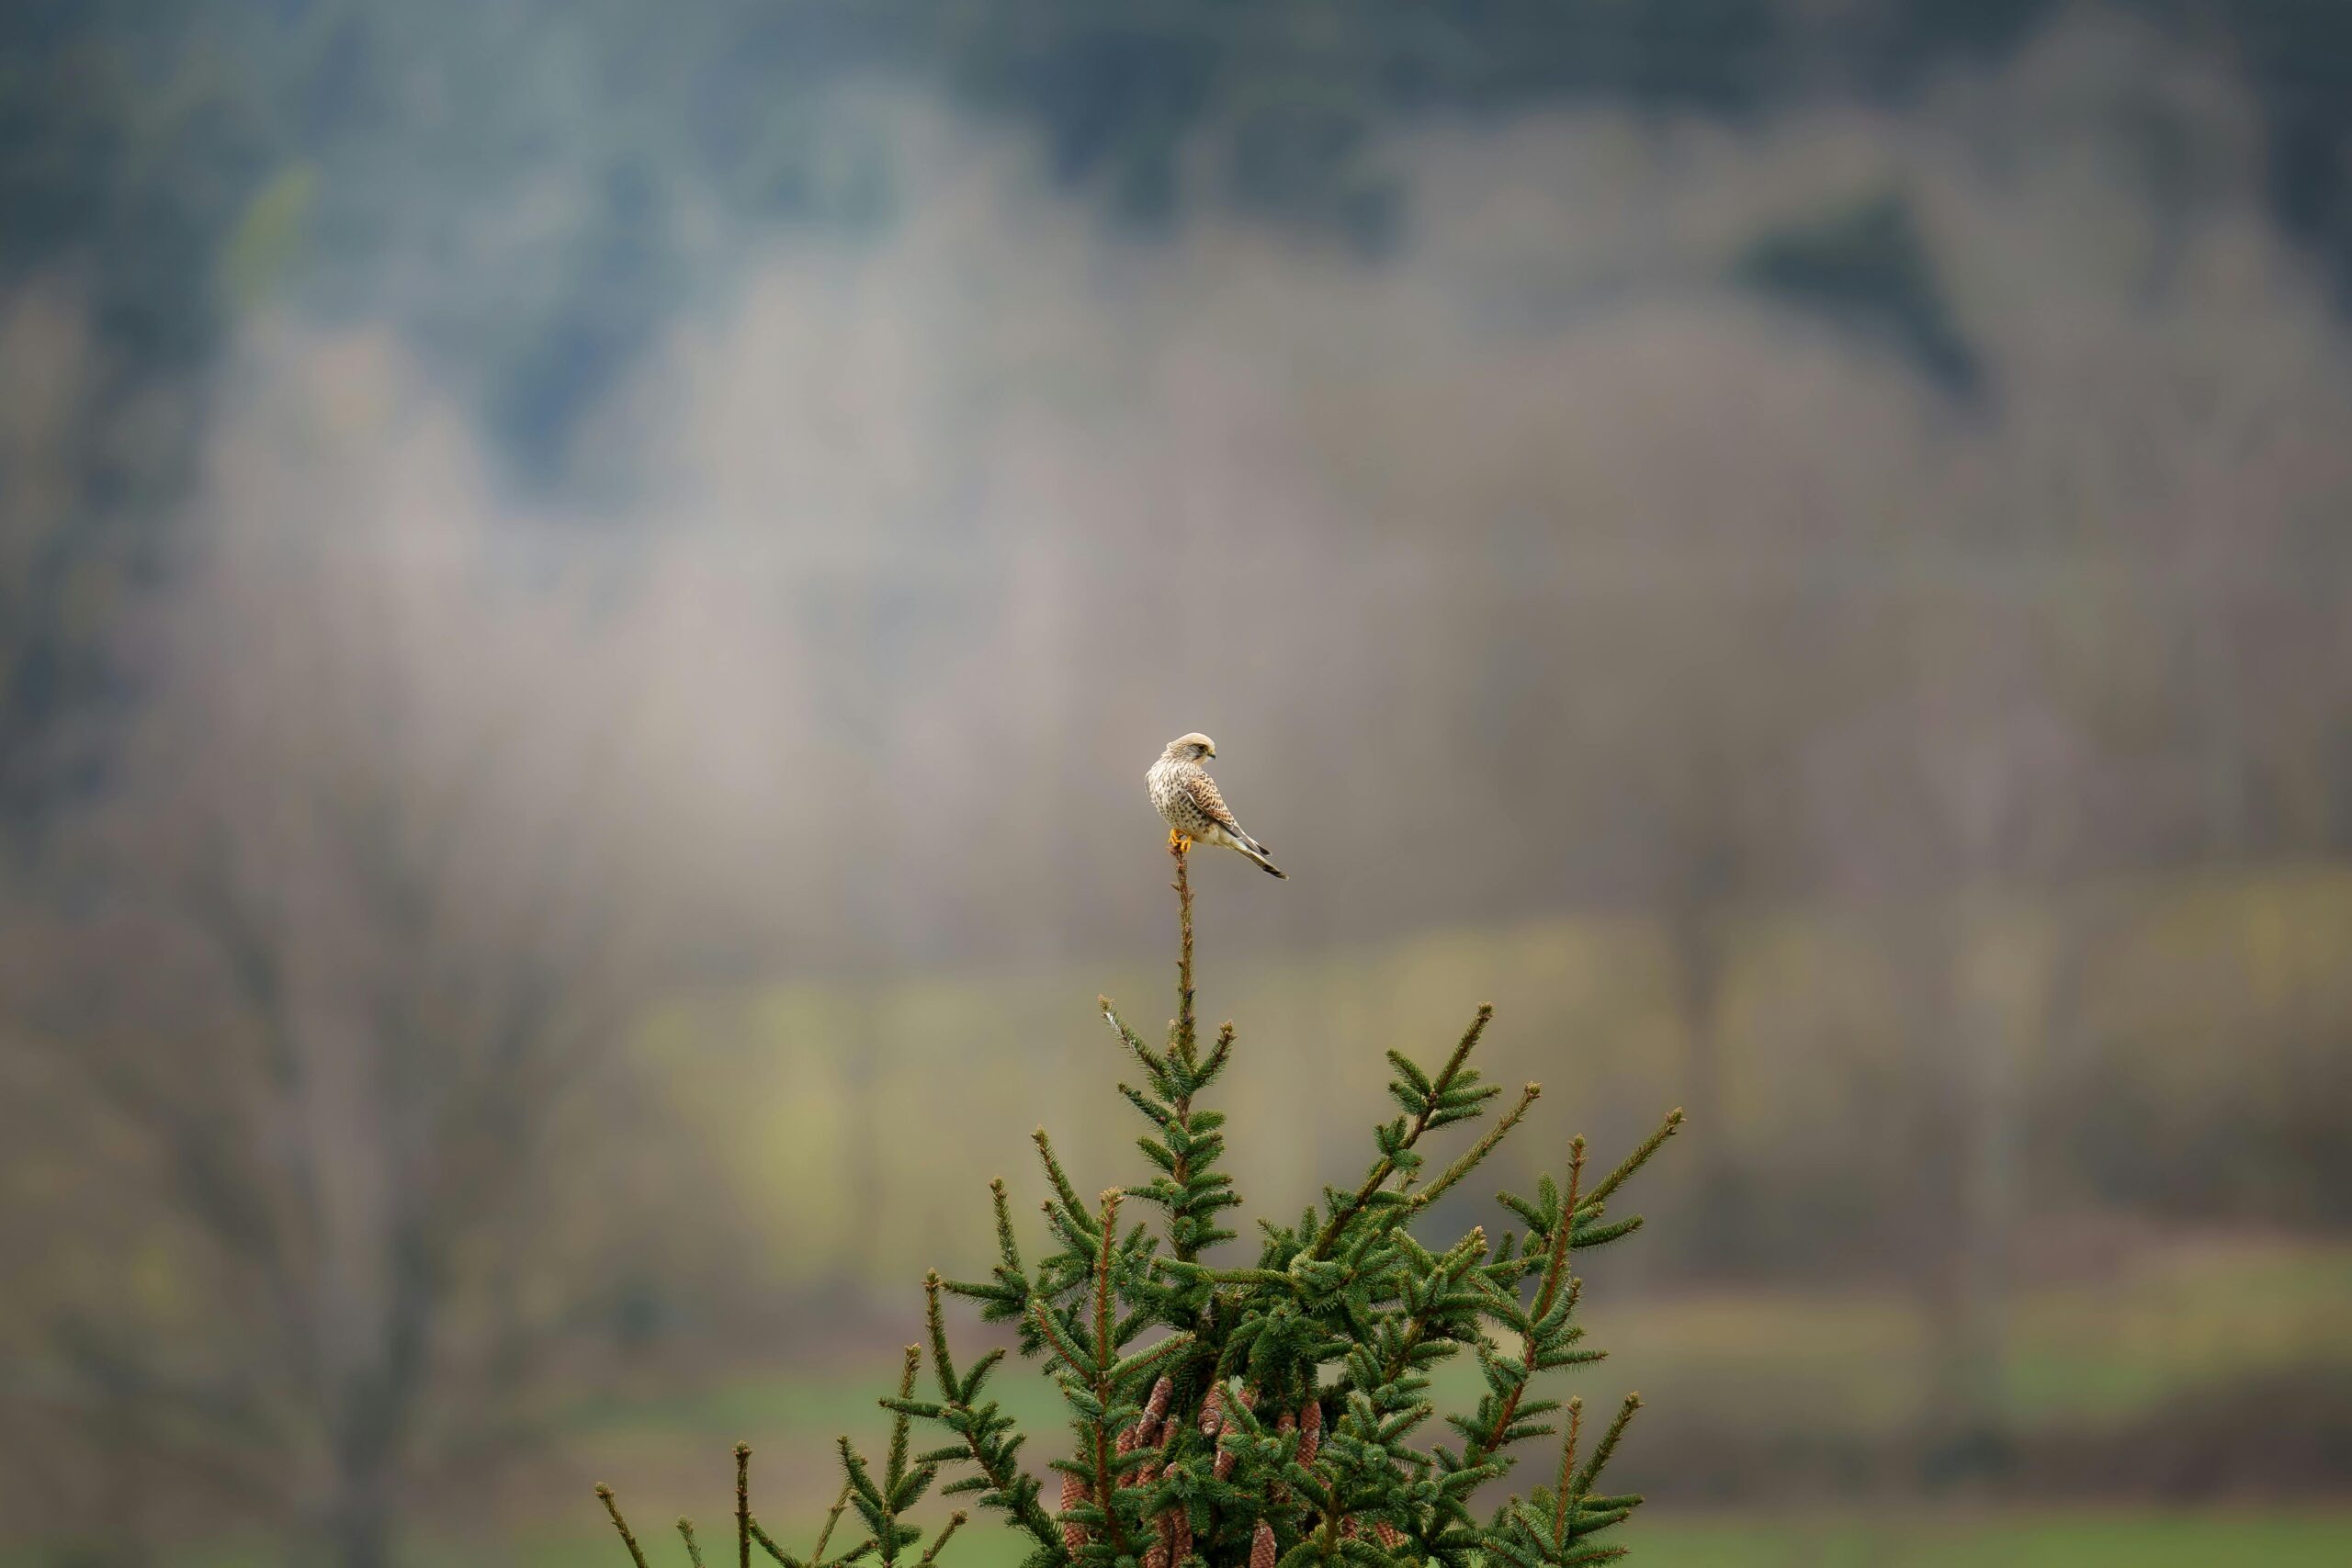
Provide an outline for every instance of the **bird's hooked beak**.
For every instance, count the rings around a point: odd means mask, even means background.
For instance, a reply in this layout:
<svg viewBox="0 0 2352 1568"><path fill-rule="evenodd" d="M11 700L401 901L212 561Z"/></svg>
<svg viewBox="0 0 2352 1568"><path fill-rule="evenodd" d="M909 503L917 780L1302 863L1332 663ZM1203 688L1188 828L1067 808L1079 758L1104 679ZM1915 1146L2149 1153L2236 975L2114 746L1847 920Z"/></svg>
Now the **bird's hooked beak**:
<svg viewBox="0 0 2352 1568"><path fill-rule="evenodd" d="M1213 743L1204 747L1204 754L1208 757L1214 758L1216 754Z"/></svg>

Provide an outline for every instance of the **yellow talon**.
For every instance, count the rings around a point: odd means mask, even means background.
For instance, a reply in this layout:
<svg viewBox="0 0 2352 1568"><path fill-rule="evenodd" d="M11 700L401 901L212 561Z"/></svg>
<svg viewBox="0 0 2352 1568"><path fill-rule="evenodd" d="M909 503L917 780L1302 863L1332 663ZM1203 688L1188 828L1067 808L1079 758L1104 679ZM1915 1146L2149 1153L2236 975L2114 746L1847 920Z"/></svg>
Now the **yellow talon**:
<svg viewBox="0 0 2352 1568"><path fill-rule="evenodd" d="M1169 840L1170 852L1181 854L1188 852L1193 843L1193 840L1180 830L1171 828Z"/></svg>

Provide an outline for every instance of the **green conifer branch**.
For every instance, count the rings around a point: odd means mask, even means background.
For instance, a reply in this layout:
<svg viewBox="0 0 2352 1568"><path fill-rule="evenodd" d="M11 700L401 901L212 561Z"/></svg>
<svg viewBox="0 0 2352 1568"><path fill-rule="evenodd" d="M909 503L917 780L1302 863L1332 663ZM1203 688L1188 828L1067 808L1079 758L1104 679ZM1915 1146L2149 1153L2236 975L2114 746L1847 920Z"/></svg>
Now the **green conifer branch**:
<svg viewBox="0 0 2352 1568"><path fill-rule="evenodd" d="M1664 1144L1679 1131L1685 1120L1684 1111L1678 1106L1668 1112L1658 1128L1630 1154L1589 1196L1589 1202L1603 1203L1620 1186L1653 1156Z"/></svg>
<svg viewBox="0 0 2352 1568"><path fill-rule="evenodd" d="M1326 1257L1346 1225L1373 1201L1374 1195L1397 1168L1400 1159L1431 1126L1454 1118L1447 1113L1458 1108L1457 1093L1469 1086L1462 1081L1468 1058L1493 1016L1492 1003L1482 1003L1441 1072L1432 1078L1425 1094L1410 1084L1406 1086L1422 1102L1408 1131L1404 1131L1381 1155L1352 1198L1334 1210L1310 1250L1313 1258Z"/></svg>
<svg viewBox="0 0 2352 1568"><path fill-rule="evenodd" d="M1046 1549L1061 1551L1060 1532L1037 1501L1037 1483L1020 1470L1015 1456L1023 1439L1012 1432L1010 1419L995 1414L995 1406L975 1407L980 1388L1003 1352L992 1350L959 1381L946 1339L940 1295L944 1284L935 1270L925 1275L926 1321L941 1396L939 1405L913 1412L947 1427L956 1438L977 1473L977 1487L969 1482L954 1483L947 1490L978 1490L983 1505L998 1508ZM928 1457L940 1461L951 1450Z"/></svg>
<svg viewBox="0 0 2352 1568"><path fill-rule="evenodd" d="M810 1562L823 1562L825 1550L834 1529L850 1503L852 1489L850 1481L845 1479L829 1510L810 1553Z"/></svg>
<svg viewBox="0 0 2352 1568"><path fill-rule="evenodd" d="M1567 1429L1563 1443L1558 1478L1555 1490L1553 1540L1555 1558L1563 1554L1573 1537L1575 1506L1577 1491L1574 1479L1577 1451L1582 1421L1582 1400L1572 1396L1567 1403Z"/></svg>
<svg viewBox="0 0 2352 1568"><path fill-rule="evenodd" d="M747 1523L748 1531L753 1540L784 1568L804 1568L800 1562L779 1548L754 1517Z"/></svg>
<svg viewBox="0 0 2352 1568"><path fill-rule="evenodd" d="M1589 1493L1594 1482L1613 1453L1619 1439L1642 1403L1638 1392L1626 1394L1618 1412L1585 1465L1577 1471L1574 1483L1574 1489L1579 1496Z"/></svg>
<svg viewBox="0 0 2352 1568"><path fill-rule="evenodd" d="M1542 1092L1542 1084L1531 1081L1523 1086L1520 1100L1475 1144L1447 1168L1437 1179L1413 1195L1416 1207L1425 1208L1467 1176L1514 1130Z"/></svg>
<svg viewBox="0 0 2352 1568"><path fill-rule="evenodd" d="M1466 1471L1476 1470L1514 1437L1513 1423L1520 1414L1527 1386L1546 1351L1557 1348L1578 1288L1566 1275L1574 1226L1565 1222L1555 1225L1544 1257L1543 1275L1532 1307L1523 1315L1505 1312L1505 1318L1521 1330L1522 1351L1518 1377L1501 1376L1498 1362L1489 1382L1496 1386L1493 1415L1483 1436L1465 1448L1461 1467ZM1567 1190L1561 1213L1571 1216L1577 1208L1586 1149L1585 1141L1579 1136L1572 1140Z"/></svg>
<svg viewBox="0 0 2352 1568"><path fill-rule="evenodd" d="M1006 1183L1001 1177L991 1179L992 1205L1001 1253L1005 1266L1017 1275L1023 1272L1016 1241L1012 1224Z"/></svg>
<svg viewBox="0 0 2352 1568"><path fill-rule="evenodd" d="M1229 1021L1220 1026L1219 1035L1212 1049L1208 1061L1202 1066L1200 1072L1201 1081L1205 1082L1220 1071L1228 1058L1234 1043L1235 1033L1234 1024Z"/></svg>
<svg viewBox="0 0 2352 1568"><path fill-rule="evenodd" d="M736 1472L736 1510L738 1542L738 1568L750 1568L751 1517L749 1500L749 1463L751 1450L748 1443L740 1442L735 1446Z"/></svg>
<svg viewBox="0 0 2352 1568"><path fill-rule="evenodd" d="M1070 1180L1053 1151L1047 1131L1041 1125L1033 1130L1032 1140L1039 1151L1041 1160L1059 1202L1062 1216L1069 1227L1080 1233L1091 1230L1095 1223L1088 1214ZM1049 1219L1056 1216L1056 1208L1049 1202L1046 1207Z"/></svg>
<svg viewBox="0 0 2352 1568"><path fill-rule="evenodd" d="M1444 1286L1459 1277L1460 1269L1482 1258L1487 1248L1484 1227L1474 1227L1471 1233L1440 1262L1434 1272L1435 1287L1429 1292L1425 1304L1411 1315L1390 1359L1384 1363L1376 1387L1390 1384L1404 1372L1426 1333L1449 1304L1456 1304Z"/></svg>
<svg viewBox="0 0 2352 1568"><path fill-rule="evenodd" d="M1174 890L1178 893L1180 916L1180 952L1178 963L1178 1016L1171 1025L1170 1041L1174 1059L1190 1072L1195 1065L1196 1043L1195 998L1193 975L1193 902L1189 882L1186 850L1181 841L1170 843L1170 852L1175 869Z"/></svg>
<svg viewBox="0 0 2352 1568"><path fill-rule="evenodd" d="M595 1487L595 1494L603 1503L636 1568L647 1568L646 1560L635 1538L619 1509L613 1490L610 1486L600 1483Z"/></svg>
<svg viewBox="0 0 2352 1568"><path fill-rule="evenodd" d="M887 1457L886 1489L893 1497L907 1485L910 1420L905 1410L897 1410L894 1415ZM915 1378L920 1367L922 1352L920 1346L910 1345L904 1348L901 1378L898 1388L897 1402L902 1404L911 1398Z"/></svg>
<svg viewBox="0 0 2352 1568"><path fill-rule="evenodd" d="M919 1568L930 1568L945 1544L968 1519L968 1513L957 1509L950 1517L935 1540L927 1547L919 1560Z"/></svg>
<svg viewBox="0 0 2352 1568"><path fill-rule="evenodd" d="M1108 998L1098 997L1098 1006L1114 1032L1147 1070L1148 1089L1119 1084L1120 1091L1154 1127L1138 1145L1162 1175L1135 1192L1168 1213L1168 1237L1174 1258L1192 1262L1205 1247L1232 1235L1216 1225L1215 1214L1238 1201L1231 1194L1229 1179L1213 1168L1224 1143L1216 1132L1223 1117L1193 1111L1195 1094L1218 1076L1230 1055L1235 1032L1230 1021L1222 1025L1207 1063L1199 1060L1193 968L1192 895L1184 850L1171 843L1181 914L1177 1016L1170 1023L1169 1046L1165 1055L1153 1052L1120 1017Z"/></svg>
<svg viewBox="0 0 2352 1568"><path fill-rule="evenodd" d="M1113 1497L1119 1479L1112 1459L1115 1435L1112 1428L1111 1411L1117 1386L1116 1374L1117 1344L1112 1332L1113 1264L1117 1247L1116 1217L1123 1192L1114 1187L1101 1193L1102 1232L1094 1267L1092 1373L1093 1407L1089 1420L1093 1462L1091 1483L1109 1537L1122 1557L1134 1554Z"/></svg>

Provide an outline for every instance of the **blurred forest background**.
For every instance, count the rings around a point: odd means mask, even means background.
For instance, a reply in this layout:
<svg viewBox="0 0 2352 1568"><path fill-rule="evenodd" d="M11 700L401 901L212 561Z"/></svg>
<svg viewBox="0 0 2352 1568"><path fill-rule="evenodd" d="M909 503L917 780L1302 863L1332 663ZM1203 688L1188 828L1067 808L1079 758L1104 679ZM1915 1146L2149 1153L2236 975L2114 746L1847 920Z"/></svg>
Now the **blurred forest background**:
<svg viewBox="0 0 2352 1568"><path fill-rule="evenodd" d="M928 1268L981 1268L989 1175L1026 1176L1028 1128L1053 1125L1082 1185L1132 1169L1094 994L1157 1017L1172 924L1142 770L1172 734L1215 734L1221 782L1293 876L1202 866L1204 1006L1241 1024L1235 1151L1250 1213L1282 1213L1358 1164L1392 1045L1430 1046L1491 998L1493 1071L1548 1083L1514 1186L1579 1129L1612 1152L1678 1100L1694 1125L1649 1180L1641 1242L1593 1262L1591 1400L1638 1385L1650 1402L1619 1467L1657 1501L1633 1541L1655 1563L2345 1562L2352 1534L2352 9L2327 0L15 0L0 17L0 1562L30 1564L609 1562L586 1484L612 1473L650 1510L722 1515L725 1445L754 1439L774 1512L812 1506L834 1431L868 1428Z"/></svg>

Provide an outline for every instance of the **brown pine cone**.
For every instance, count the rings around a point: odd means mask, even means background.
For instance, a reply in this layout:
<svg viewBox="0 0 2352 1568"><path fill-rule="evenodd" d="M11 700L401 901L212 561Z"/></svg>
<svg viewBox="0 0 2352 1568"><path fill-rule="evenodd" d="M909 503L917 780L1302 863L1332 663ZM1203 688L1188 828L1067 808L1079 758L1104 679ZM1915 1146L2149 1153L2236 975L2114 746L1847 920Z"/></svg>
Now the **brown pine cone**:
<svg viewBox="0 0 2352 1568"><path fill-rule="evenodd" d="M1374 1529L1385 1550L1394 1551L1405 1539L1402 1533L1385 1520L1374 1522Z"/></svg>
<svg viewBox="0 0 2352 1568"><path fill-rule="evenodd" d="M1062 1475L1060 1511L1066 1514L1086 1498L1087 1483L1079 1476L1066 1472ZM1061 1528L1066 1548L1075 1552L1085 1544L1087 1537L1084 1528L1076 1522L1064 1522Z"/></svg>
<svg viewBox="0 0 2352 1568"><path fill-rule="evenodd" d="M1119 1436L1118 1451L1124 1455L1139 1447L1148 1446L1158 1440L1172 1393L1172 1386L1169 1378L1164 1375L1158 1380L1137 1421Z"/></svg>
<svg viewBox="0 0 2352 1568"><path fill-rule="evenodd" d="M1311 1398L1299 1411L1298 1420L1301 1436L1298 1451L1299 1462L1312 1465L1318 1452L1322 1421L1319 1401Z"/></svg>
<svg viewBox="0 0 2352 1568"><path fill-rule="evenodd" d="M1191 1535L1187 1513L1181 1507L1165 1510L1155 1521L1156 1540L1144 1559L1145 1568L1175 1568L1191 1551Z"/></svg>
<svg viewBox="0 0 2352 1568"><path fill-rule="evenodd" d="M1216 1438L1221 1431L1224 1423L1223 1405L1224 1392L1221 1385L1213 1385L1204 1398L1198 1419L1199 1429L1205 1438Z"/></svg>
<svg viewBox="0 0 2352 1568"><path fill-rule="evenodd" d="M1277 1558L1277 1544L1273 1530L1267 1521L1261 1519L1256 1524L1248 1568L1274 1568Z"/></svg>

